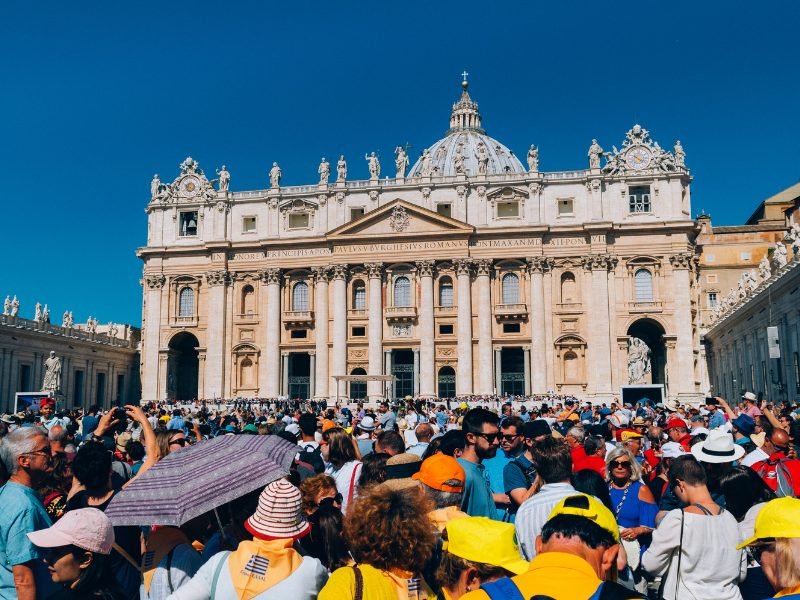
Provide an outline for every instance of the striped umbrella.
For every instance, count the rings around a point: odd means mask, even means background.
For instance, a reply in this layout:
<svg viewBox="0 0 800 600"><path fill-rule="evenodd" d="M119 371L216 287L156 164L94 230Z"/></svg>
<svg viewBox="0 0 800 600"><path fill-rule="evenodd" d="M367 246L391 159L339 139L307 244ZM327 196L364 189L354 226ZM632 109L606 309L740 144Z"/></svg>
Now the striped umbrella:
<svg viewBox="0 0 800 600"><path fill-rule="evenodd" d="M287 475L299 447L277 436L245 435L226 435L202 442L170 454L144 473L114 497L105 512L115 526L162 525L179 526L195 518Z"/></svg>

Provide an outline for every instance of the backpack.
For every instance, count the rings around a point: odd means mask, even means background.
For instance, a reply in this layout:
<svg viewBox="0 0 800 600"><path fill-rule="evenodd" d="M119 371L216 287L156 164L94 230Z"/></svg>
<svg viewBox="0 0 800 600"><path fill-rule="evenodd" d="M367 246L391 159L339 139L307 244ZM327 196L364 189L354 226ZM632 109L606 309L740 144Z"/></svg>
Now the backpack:
<svg viewBox="0 0 800 600"><path fill-rule="evenodd" d="M486 593L491 600L525 600L525 599L519 588L513 580L509 578L502 578L492 582L481 584L480 589ZM626 588L615 582L603 582L588 600L626 600L645 599L645 597L637 592ZM530 599L555 600L547 596L535 595Z"/></svg>
<svg viewBox="0 0 800 600"><path fill-rule="evenodd" d="M769 472L771 467L775 467L775 474L777 478L777 487L775 491L777 497L794 497L794 487L792 477L788 468L784 463L792 459L788 458L782 458L775 462L766 459L757 471L760 477L766 481L766 476Z"/></svg>
<svg viewBox="0 0 800 600"><path fill-rule="evenodd" d="M325 470L324 462L321 456L321 450L319 446L315 448L310 445L304 445L299 453L298 460L309 464L314 470L316 474L322 474Z"/></svg>
<svg viewBox="0 0 800 600"><path fill-rule="evenodd" d="M528 489L532 485L535 480L537 475L535 466L531 464L530 466L523 466L522 462L515 458L512 462L521 470L525 478Z"/></svg>

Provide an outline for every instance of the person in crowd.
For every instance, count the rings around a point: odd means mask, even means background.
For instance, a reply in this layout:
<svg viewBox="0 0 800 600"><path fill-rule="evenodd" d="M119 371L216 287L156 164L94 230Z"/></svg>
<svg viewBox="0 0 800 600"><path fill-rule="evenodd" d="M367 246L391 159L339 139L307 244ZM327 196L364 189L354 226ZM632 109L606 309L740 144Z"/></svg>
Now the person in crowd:
<svg viewBox="0 0 800 600"><path fill-rule="evenodd" d="M720 407L718 399L711 398L706 400L706 409L708 412L708 424L707 426L709 430L723 428L726 423L724 412L719 410Z"/></svg>
<svg viewBox="0 0 800 600"><path fill-rule="evenodd" d="M800 460L788 456L789 449L791 444L791 438L787 432L779 428L775 428L767 435L762 450L769 456L765 460L757 462L751 468L762 477L771 490L775 491L778 497L800 497Z"/></svg>
<svg viewBox="0 0 800 600"><path fill-rule="evenodd" d="M339 568L346 566L351 560L343 535L343 514L333 501L324 501L318 507L308 518L310 529L308 535L299 540L305 555L317 558L329 573Z"/></svg>
<svg viewBox="0 0 800 600"><path fill-rule="evenodd" d="M236 550L219 552L210 558L198 571L193 578L169 596L167 600L209 600L213 598L267 600L314 600L327 580L328 572L318 559L299 554L297 540L308 534L310 527L303 510L301 492L283 478L266 486L260 495L257 510L245 521L245 527L252 535L254 539L240 542Z"/></svg>
<svg viewBox="0 0 800 600"><path fill-rule="evenodd" d="M52 469L45 478L37 489L39 495L50 518L53 523L62 517L66 509L68 494L72 488L73 478L71 459L65 452L53 453L52 460Z"/></svg>
<svg viewBox="0 0 800 600"><path fill-rule="evenodd" d="M415 436L417 440L417 443L409 447L406 451L410 453L415 454L421 457L424 455L433 437L434 433L433 427L428 423L420 423L415 430Z"/></svg>
<svg viewBox="0 0 800 600"><path fill-rule="evenodd" d="M319 444L316 440L317 420L313 413L306 412L299 416L297 425L300 435L298 459L312 466L316 474L324 473L325 465L323 461Z"/></svg>
<svg viewBox="0 0 800 600"><path fill-rule="evenodd" d="M607 508L613 512L614 507L612 506L608 483L605 478L596 471L591 469L583 469L572 474L571 479L571 483L576 491L593 496L602 502Z"/></svg>
<svg viewBox="0 0 800 600"><path fill-rule="evenodd" d="M370 416L365 416L356 426L356 439L360 455L362 459L372 452L373 452L373 448L376 426L374 418Z"/></svg>
<svg viewBox="0 0 800 600"><path fill-rule="evenodd" d="M540 534L536 538L535 557L530 563L527 571L522 574L482 584L480 589L464 595L462 600L478 600L508 598L575 600L603 598L609 600L627 600L645 598L641 594L623 587L615 581L617 556L619 552L619 534L618 527L611 512L596 498L585 495L569 495L554 505Z"/></svg>
<svg viewBox="0 0 800 600"><path fill-rule="evenodd" d="M136 476L144 463L145 453L146 455L144 446L140 441L132 440L128 445L128 456L132 462L131 466L131 472L132 478Z"/></svg>
<svg viewBox="0 0 800 600"><path fill-rule="evenodd" d="M380 427L384 431L394 431L396 427L396 415L391 409L388 402L384 401L380 403L378 410Z"/></svg>
<svg viewBox="0 0 800 600"><path fill-rule="evenodd" d="M362 458L362 467L358 482L358 487L359 491L370 486L382 483L386 480L386 465L388 460L391 456L385 453L379 453L371 452Z"/></svg>
<svg viewBox="0 0 800 600"><path fill-rule="evenodd" d="M440 533L450 520L468 516L460 509L466 476L464 469L455 458L442 454L438 454L424 460L421 464L418 472L410 476L421 484L421 489L433 505L433 509L427 516Z"/></svg>
<svg viewBox="0 0 800 600"><path fill-rule="evenodd" d="M671 441L681 444L685 452L689 452L691 439L686 421L678 417L674 417L668 421L664 429Z"/></svg>
<svg viewBox="0 0 800 600"><path fill-rule="evenodd" d="M742 600L738 584L746 576L747 566L744 553L735 549L739 539L738 525L734 516L714 501L708 489L706 471L694 456L683 456L674 460L669 471L669 485L685 508L670 510L653 532L651 546L642 554L641 565L649 574L662 576L663 598L667 600L699 600L707 598L718 600Z"/></svg>
<svg viewBox="0 0 800 600"><path fill-rule="evenodd" d="M182 411L179 409L175 409L172 413L172 418L168 422L166 426L167 430L180 430L186 433L187 426L185 420L184 420Z"/></svg>
<svg viewBox="0 0 800 600"><path fill-rule="evenodd" d="M46 597L55 590L46 567L41 560L46 554L31 542L26 534L51 527L51 521L40 499L35 491L52 471L52 453L46 431L36 427L22 427L7 434L0 443L0 457L9 476L8 480L0 489L0 564L0 598L27 600Z"/></svg>
<svg viewBox="0 0 800 600"><path fill-rule="evenodd" d="M457 600L470 591L478 589L481 585L505 577L511 577L522 574L528 570L529 563L521 559L516 541L513 524L498 522L482 517L466 517L449 521L442 535L444 541L441 561L436 574L437 583L443 592L444 596L450 600Z"/></svg>
<svg viewBox="0 0 800 600"><path fill-rule="evenodd" d="M606 477L606 466L605 455L607 451L606 444L603 438L595 435L587 435L584 440L583 447L585 458L577 463L573 463L573 469L576 471L586 469L592 469L598 472L601 476Z"/></svg>
<svg viewBox="0 0 800 600"><path fill-rule="evenodd" d="M767 580L776 592L769 599L800 600L800 500L788 497L783 497L769 501L758 514L755 523L753 535L739 544L738 548L747 548L759 563Z"/></svg>
<svg viewBox="0 0 800 600"><path fill-rule="evenodd" d="M96 414L100 411L98 404L92 404L81 420L81 434L84 439L88 439L90 435L94 432L99 422L99 418Z"/></svg>
<svg viewBox="0 0 800 600"><path fill-rule="evenodd" d="M460 458L463 453L466 443L465 435L463 429L452 429L447 431L442 435L432 440L431 445L423 456L423 460L435 453L442 453L457 459ZM435 447L431 451L431 446Z"/></svg>
<svg viewBox="0 0 800 600"><path fill-rule="evenodd" d="M523 452L505 465L503 472L503 488L510 500L510 511L515 514L519 507L529 495L531 489L536 478L536 469L533 462L532 448L536 442L550 435L552 431L545 421L536 419L523 424L521 431L523 443Z"/></svg>
<svg viewBox="0 0 800 600"><path fill-rule="evenodd" d="M520 456L525 451L523 433L524 422L518 416L513 416L509 413L500 423L500 434L498 438L500 446L494 456L483 461L490 483L496 506L499 511L510 511L513 505L506 492L504 477L504 468L511 462ZM510 517L513 522L513 510Z"/></svg>
<svg viewBox="0 0 800 600"><path fill-rule="evenodd" d="M523 502L517 513L515 524L522 556L527 560L532 560L536 555L536 539L539 535L553 508L560 500L576 493L570 482L572 471L571 453L568 445L563 440L548 436L534 445L532 449L533 462L536 466L538 475L543 484L537 493Z"/></svg>
<svg viewBox="0 0 800 600"><path fill-rule="evenodd" d="M357 486L363 464L358 460L356 447L354 441L344 429L335 427L323 432L321 446L322 457L326 464L326 474L330 475L336 482L337 491L342 495L342 512L346 514L349 505L357 494Z"/></svg>
<svg viewBox="0 0 800 600"><path fill-rule="evenodd" d="M741 465L734 467L722 476L720 482L721 489L726 499L726 508L732 514L739 524L740 542L753 536L755 521L759 513L768 502L776 497L774 492L770 489L757 473L749 468ZM774 590L765 577L760 565L754 560L750 559L748 563L747 577L739 585L743 600L761 600L772 595Z"/></svg>
<svg viewBox="0 0 800 600"><path fill-rule="evenodd" d="M374 452L388 454L392 456L405 452L405 442L401 434L394 430L384 430L376 437L374 445Z"/></svg>
<svg viewBox="0 0 800 600"><path fill-rule="evenodd" d="M155 432L157 442L159 459L165 457L171 453L179 450L187 446L189 442L182 430L178 429L169 429L165 430L159 430Z"/></svg>
<svg viewBox="0 0 800 600"><path fill-rule="evenodd" d="M655 468L652 474L652 478L647 483L656 502L659 503L668 485L668 471L672 461L679 456L686 454L681 445L676 442L667 442L659 447L655 452L657 458Z"/></svg>
<svg viewBox="0 0 800 600"><path fill-rule="evenodd" d="M52 527L28 533L27 539L44 553L44 561L51 574L52 582L61 586L61 590L50 596L48 600L123 600L127 597L119 587L109 563L109 557L114 541L114 533L111 523L102 511L92 508L85 508L69 512Z"/></svg>
<svg viewBox="0 0 800 600"><path fill-rule="evenodd" d="M313 514L324 502L341 508L342 498L336 486L336 481L330 476L326 474L318 474L302 481L299 487L302 498L303 508L307 516Z"/></svg>
<svg viewBox="0 0 800 600"><path fill-rule="evenodd" d="M587 457L583 448L583 444L586 436L586 430L581 426L575 426L568 429L564 437L571 450L573 465L577 464Z"/></svg>
<svg viewBox="0 0 800 600"><path fill-rule="evenodd" d="M500 519L501 515L495 507L495 499L492 493L488 476L483 461L493 457L497 451L499 443L499 431L497 415L483 408L475 408L470 410L465 414L462 424L466 442L464 450L458 461L465 471L466 476L461 509L471 516L483 516L494 519Z"/></svg>
<svg viewBox="0 0 800 600"><path fill-rule="evenodd" d="M741 412L751 417L754 421L763 414L762 413L757 404L758 400L757 395L752 392L745 392L741 398L742 405L741 408Z"/></svg>
<svg viewBox="0 0 800 600"><path fill-rule="evenodd" d="M344 537L356 564L336 569L319 594L319 600L376 600L386 598L412 598L420 600L433 600L437 597L430 586L420 575L436 544L435 534L426 516L432 506L424 496L393 489L383 484L368 489L354 501L351 511L345 512Z"/></svg>

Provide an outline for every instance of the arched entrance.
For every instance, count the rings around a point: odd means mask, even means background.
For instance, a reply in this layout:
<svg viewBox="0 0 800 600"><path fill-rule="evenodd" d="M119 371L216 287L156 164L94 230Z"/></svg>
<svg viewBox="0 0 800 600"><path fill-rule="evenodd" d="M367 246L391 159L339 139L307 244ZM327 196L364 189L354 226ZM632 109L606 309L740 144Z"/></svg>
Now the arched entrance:
<svg viewBox="0 0 800 600"><path fill-rule="evenodd" d="M634 338L641 340L647 345L649 352L650 372L644 374L644 380L636 383L653 384L666 384L666 351L663 337L665 332L660 323L651 319L640 319L631 324L627 332L630 340ZM632 368L635 372L638 367L631 365L633 355L635 360L635 350L631 350L630 341L628 353L629 358L626 382L630 382Z"/></svg>
<svg viewBox="0 0 800 600"><path fill-rule="evenodd" d="M443 366L438 373L437 390L439 398L452 398L456 396L456 383L455 370L449 366Z"/></svg>
<svg viewBox="0 0 800 600"><path fill-rule="evenodd" d="M352 381L350 384L349 397L351 401L365 400L367 397L367 385L365 381ZM350 375L367 375L366 371L362 368L356 368L351 371Z"/></svg>
<svg viewBox="0 0 800 600"><path fill-rule="evenodd" d="M169 342L169 354L167 378L167 396L179 400L191 400L197 398L198 392L198 378L199 362L197 348L199 344L198 340L193 334L184 331L177 334Z"/></svg>
<svg viewBox="0 0 800 600"><path fill-rule="evenodd" d="M414 358L413 351L409 349L396 349L392 351L392 364L391 362L392 373L396 378L394 392L394 398L403 398L414 395Z"/></svg>
<svg viewBox="0 0 800 600"><path fill-rule="evenodd" d="M500 394L504 396L509 395L523 395L525 383L524 372L524 353L522 348L516 347L504 348L501 351L501 369Z"/></svg>

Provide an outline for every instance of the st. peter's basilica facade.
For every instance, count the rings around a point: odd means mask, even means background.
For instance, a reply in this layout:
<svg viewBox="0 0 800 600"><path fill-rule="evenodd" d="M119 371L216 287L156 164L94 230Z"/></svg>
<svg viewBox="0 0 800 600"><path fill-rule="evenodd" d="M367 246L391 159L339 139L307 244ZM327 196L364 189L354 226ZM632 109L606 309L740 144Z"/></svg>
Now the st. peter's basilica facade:
<svg viewBox="0 0 800 600"><path fill-rule="evenodd" d="M185 159L173 184L153 178L148 214L148 242L138 253L144 262L143 290L142 399L261 397L317 398L448 397L472 394L570 393L582 398L609 399L628 383L664 384L669 398L696 399L701 382L697 312L696 223L691 219L690 176L680 142L667 152L638 124L625 134L621 148L606 153L594 139L588 150L588 169L540 173L537 147L530 147L524 165L506 146L486 135L465 80L445 137L426 149L410 169L405 149L398 146L388 179L375 155L365 156L370 179L349 180L345 158L319 164L319 182L285 188L277 163L270 170L268 190L230 191L230 175L224 166L211 182L193 159ZM392 376L367 381L362 376Z"/></svg>

